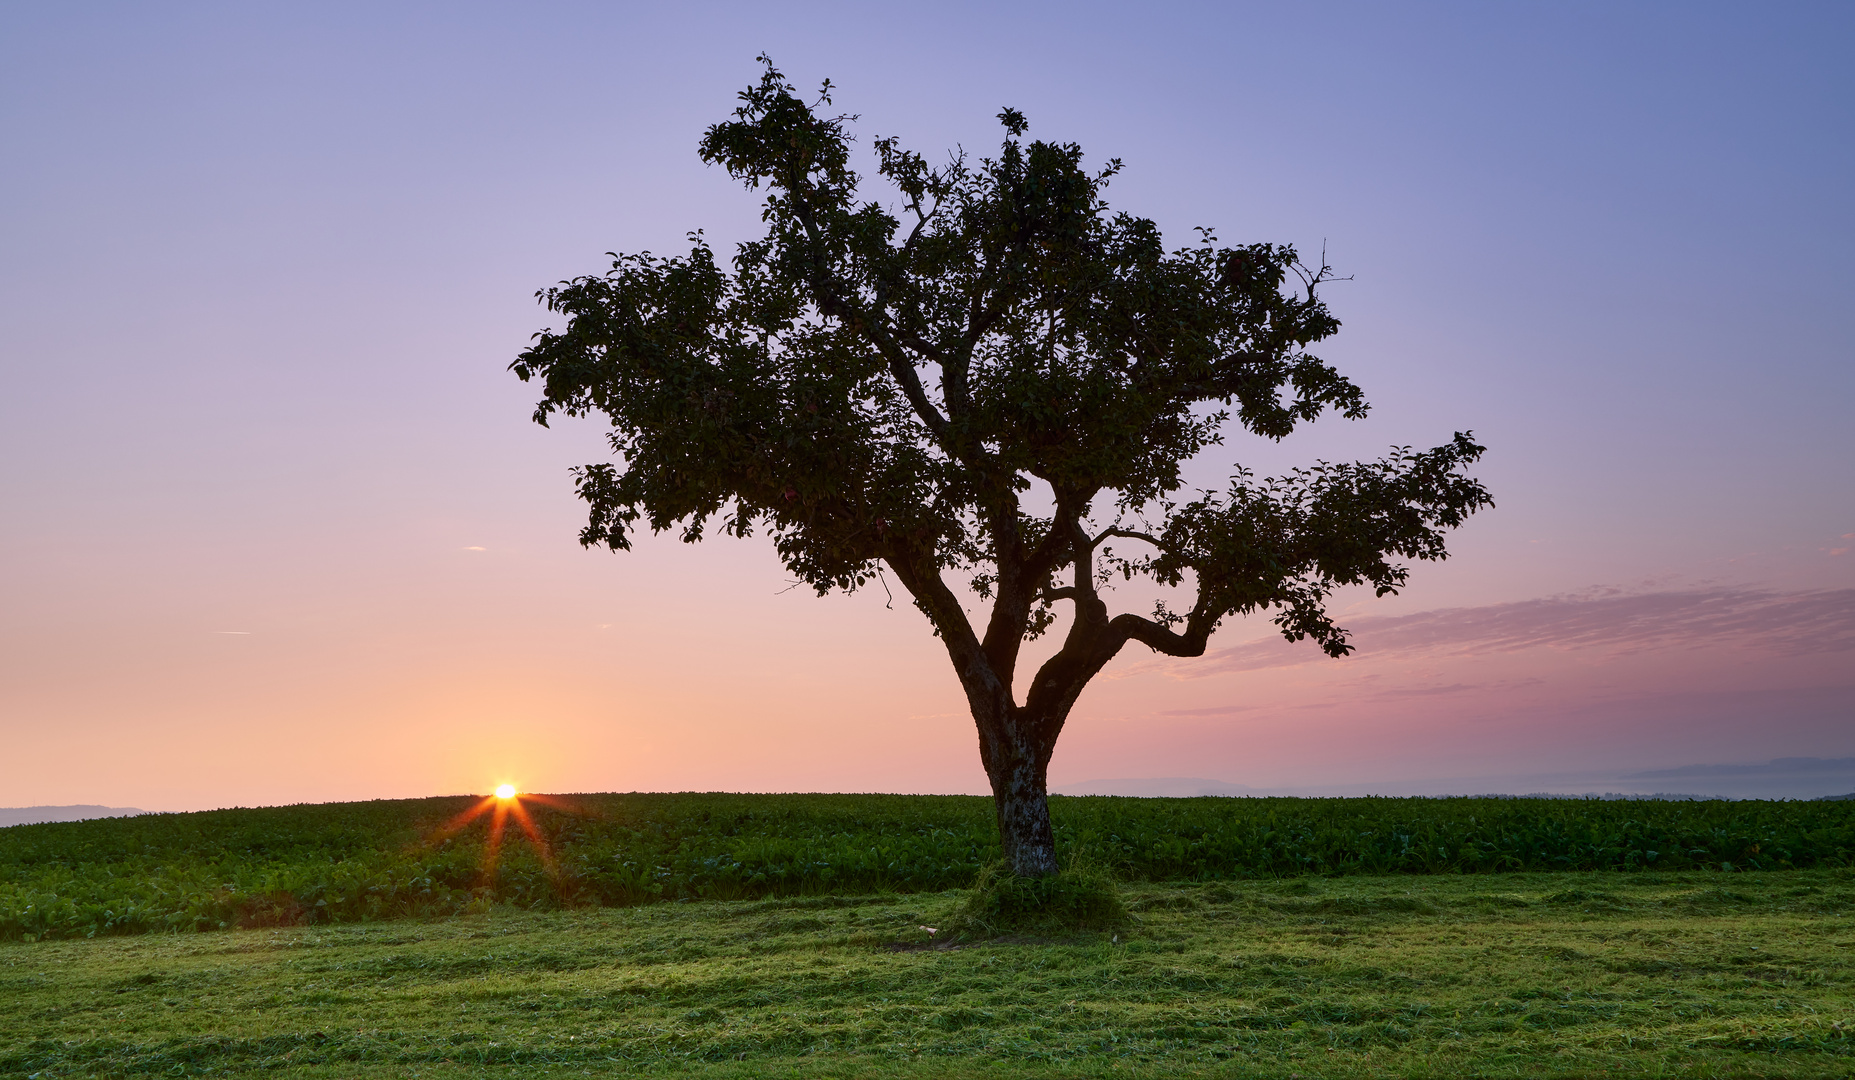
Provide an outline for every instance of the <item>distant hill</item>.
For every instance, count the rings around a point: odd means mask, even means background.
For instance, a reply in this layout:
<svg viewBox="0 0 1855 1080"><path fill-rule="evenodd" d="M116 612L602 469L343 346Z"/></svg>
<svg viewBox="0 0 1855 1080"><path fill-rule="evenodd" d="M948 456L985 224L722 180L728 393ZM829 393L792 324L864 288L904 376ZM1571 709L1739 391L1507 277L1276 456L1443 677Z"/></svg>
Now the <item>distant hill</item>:
<svg viewBox="0 0 1855 1080"><path fill-rule="evenodd" d="M1256 787L1204 777L1170 777L1091 779L1052 786L1052 793L1068 795L1110 795L1127 797L1268 796L1316 797L1424 797L1509 795L1533 798L1568 798L1694 800L1778 800L1846 799L1855 793L1855 758L1788 757L1762 761L1683 765L1675 768L1640 771L1593 769L1571 773L1463 776Z"/></svg>
<svg viewBox="0 0 1855 1080"><path fill-rule="evenodd" d="M1818 797L1817 801L1846 801L1855 800L1855 793L1838 795L1831 795Z"/></svg>
<svg viewBox="0 0 1855 1080"><path fill-rule="evenodd" d="M99 805L68 805L64 806L38 806L15 808L0 808L0 827L49 822L77 821L98 818L132 816L148 813L138 808L124 807L110 807Z"/></svg>
<svg viewBox="0 0 1855 1080"><path fill-rule="evenodd" d="M1097 779L1052 788L1054 793L1069 795L1103 795L1133 797L1177 797L1232 796L1262 794L1258 789L1208 778L1169 777L1151 778Z"/></svg>

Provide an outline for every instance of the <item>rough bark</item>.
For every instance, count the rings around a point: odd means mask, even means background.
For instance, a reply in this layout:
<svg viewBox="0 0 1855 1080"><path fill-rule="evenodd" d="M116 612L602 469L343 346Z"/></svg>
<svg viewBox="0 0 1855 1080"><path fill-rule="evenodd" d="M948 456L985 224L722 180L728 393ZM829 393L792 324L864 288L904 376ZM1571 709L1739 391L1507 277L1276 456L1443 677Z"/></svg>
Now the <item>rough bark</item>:
<svg viewBox="0 0 1855 1080"><path fill-rule="evenodd" d="M1047 767L1056 741L1014 708L1001 715L976 718L980 737L981 755L993 793L999 835L1005 862L1016 877L1040 877L1057 871L1053 832L1047 801Z"/></svg>

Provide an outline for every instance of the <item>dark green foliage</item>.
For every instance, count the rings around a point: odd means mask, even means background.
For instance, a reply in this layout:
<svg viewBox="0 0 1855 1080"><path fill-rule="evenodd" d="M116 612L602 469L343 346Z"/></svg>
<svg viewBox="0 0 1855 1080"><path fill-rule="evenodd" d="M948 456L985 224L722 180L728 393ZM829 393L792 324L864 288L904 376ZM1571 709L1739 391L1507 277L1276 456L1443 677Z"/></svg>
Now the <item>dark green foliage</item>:
<svg viewBox="0 0 1855 1080"><path fill-rule="evenodd" d="M554 857L551 870L512 828L493 871L484 870L484 821L445 837L440 827L476 802L467 797L236 810L22 826L0 830L0 940L447 915L499 903L531 908L635 904L677 899L933 891L969 886L999 852L991 799L958 796L685 794L577 796L558 800L566 810L527 804ZM1316 875L1478 873L1529 870L1751 870L1855 865L1855 805L1845 802L1713 802L1492 799L1149 799L1056 797L1051 800L1058 846L1128 881L1205 881ZM1556 908L1603 903L1604 886L1552 901ZM1724 887L1695 903L1730 906L1734 893Z"/></svg>
<svg viewBox="0 0 1855 1080"><path fill-rule="evenodd" d="M510 368L545 389L533 417L603 415L618 463L592 463L576 473L590 515L581 542L626 550L640 525L698 540L716 518L730 535L769 531L789 572L822 593L864 585L886 561L946 634L950 618L916 579L952 571L971 576L983 596L1000 595L1016 640L1050 624L1049 577L1073 565L1087 594L1104 525L1153 521L1153 528L1111 534L1153 550L1107 561L1124 574L1199 584L1190 615L1142 626L1150 634L1189 620L1200 638L1231 614L1277 608L1284 631L1348 651L1322 604L1335 585L1369 583L1382 594L1402 586L1407 571L1395 558L1442 559L1442 533L1492 501L1462 469L1484 450L1465 435L1422 454L1399 448L1381 462L1321 465L1260 481L1240 466L1228 491L1181 499L1182 464L1240 430L1276 441L1328 412L1359 419L1369 409L1361 388L1307 350L1340 328L1317 291L1329 269L1304 267L1294 247L1265 243L1223 248L1207 227L1192 245L1168 251L1154 221L1109 208L1104 194L1120 160L1087 171L1079 145L1022 139L1029 123L1016 109L998 114L1007 134L995 157L972 161L961 151L939 168L891 138L876 138L876 185L853 169L849 119L829 114L830 86L810 105L766 58L766 71L730 120L710 127L700 155L764 196L765 237L741 244L725 265L697 232L686 255L617 254L608 274L579 277L538 294L567 326L539 332ZM1021 506L1021 494L1041 488L1056 504L1048 517Z"/></svg>

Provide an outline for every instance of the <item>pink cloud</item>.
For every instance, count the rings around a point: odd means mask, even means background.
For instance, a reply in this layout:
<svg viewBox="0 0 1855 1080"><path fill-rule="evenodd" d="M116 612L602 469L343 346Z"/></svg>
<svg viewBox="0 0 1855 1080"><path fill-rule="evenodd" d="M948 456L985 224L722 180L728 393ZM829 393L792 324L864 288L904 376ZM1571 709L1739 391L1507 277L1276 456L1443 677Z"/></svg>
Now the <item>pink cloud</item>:
<svg viewBox="0 0 1855 1080"><path fill-rule="evenodd" d="M1403 688L1380 691L1370 696L1374 699L1387 700L1414 697L1429 697L1456 694L1485 688L1479 684L1456 683L1442 686L1426 686Z"/></svg>
<svg viewBox="0 0 1855 1080"><path fill-rule="evenodd" d="M1717 589L1574 597L1559 597L1480 607L1445 609L1402 616L1360 618L1349 623L1359 655L1380 658L1416 654L1455 656L1516 652L1538 648L1569 650L1600 648L1617 655L1656 649L1734 645L1787 655L1817 654L1855 649L1855 588L1784 593L1752 589ZM1293 666L1326 659L1310 645L1266 637L1212 653L1201 661L1168 665L1169 672L1189 678L1229 672Z"/></svg>
<svg viewBox="0 0 1855 1080"><path fill-rule="evenodd" d="M1212 717L1254 712L1264 709L1264 705L1226 705L1213 707L1169 710L1160 711L1157 715L1169 717Z"/></svg>

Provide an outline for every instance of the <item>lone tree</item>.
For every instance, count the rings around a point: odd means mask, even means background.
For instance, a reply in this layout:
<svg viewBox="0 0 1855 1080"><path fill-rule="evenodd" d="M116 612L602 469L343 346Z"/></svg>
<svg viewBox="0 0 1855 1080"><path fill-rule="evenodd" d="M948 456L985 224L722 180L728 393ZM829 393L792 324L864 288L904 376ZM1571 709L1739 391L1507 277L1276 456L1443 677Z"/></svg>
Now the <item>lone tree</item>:
<svg viewBox="0 0 1855 1080"><path fill-rule="evenodd" d="M1330 270L1303 266L1292 246L1221 247L1208 229L1193 246L1168 253L1153 221L1110 211L1101 194L1120 163L1085 172L1078 145L1021 141L1028 123L1016 109L998 114L1008 134L997 157L973 162L958 153L938 168L887 138L871 144L894 202L860 201L845 116L828 116L831 83L808 105L764 56L765 72L730 119L707 130L699 154L764 196L765 238L741 244L728 271L697 232L686 256L615 255L612 269L538 294L567 326L540 334L510 367L546 387L533 419L604 413L617 461L575 469L578 495L591 507L581 543L626 550L640 521L697 542L712 522L736 537L769 531L787 569L820 594L868 585L886 565L933 625L968 696L1009 869L1021 877L1057 869L1046 797L1046 769L1067 716L1089 680L1131 640L1170 657L1198 657L1223 619L1266 610L1289 641L1311 638L1336 658L1352 648L1324 608L1335 587L1368 583L1382 596L1406 582L1404 559L1443 559L1443 532L1492 500L1462 469L1484 451L1466 433L1423 453L1400 447L1378 462L1317 465L1266 479L1238 466L1226 490L1182 493L1181 465L1237 427L1276 441L1330 409L1356 419L1368 410L1361 389L1305 349L1339 327L1316 292ZM1102 591L1113 576L1177 588L1190 604L1112 614ZM1060 649L1018 688L1020 648L1052 627L1063 609L1071 616ZM960 585L992 605L982 622L968 618Z"/></svg>

